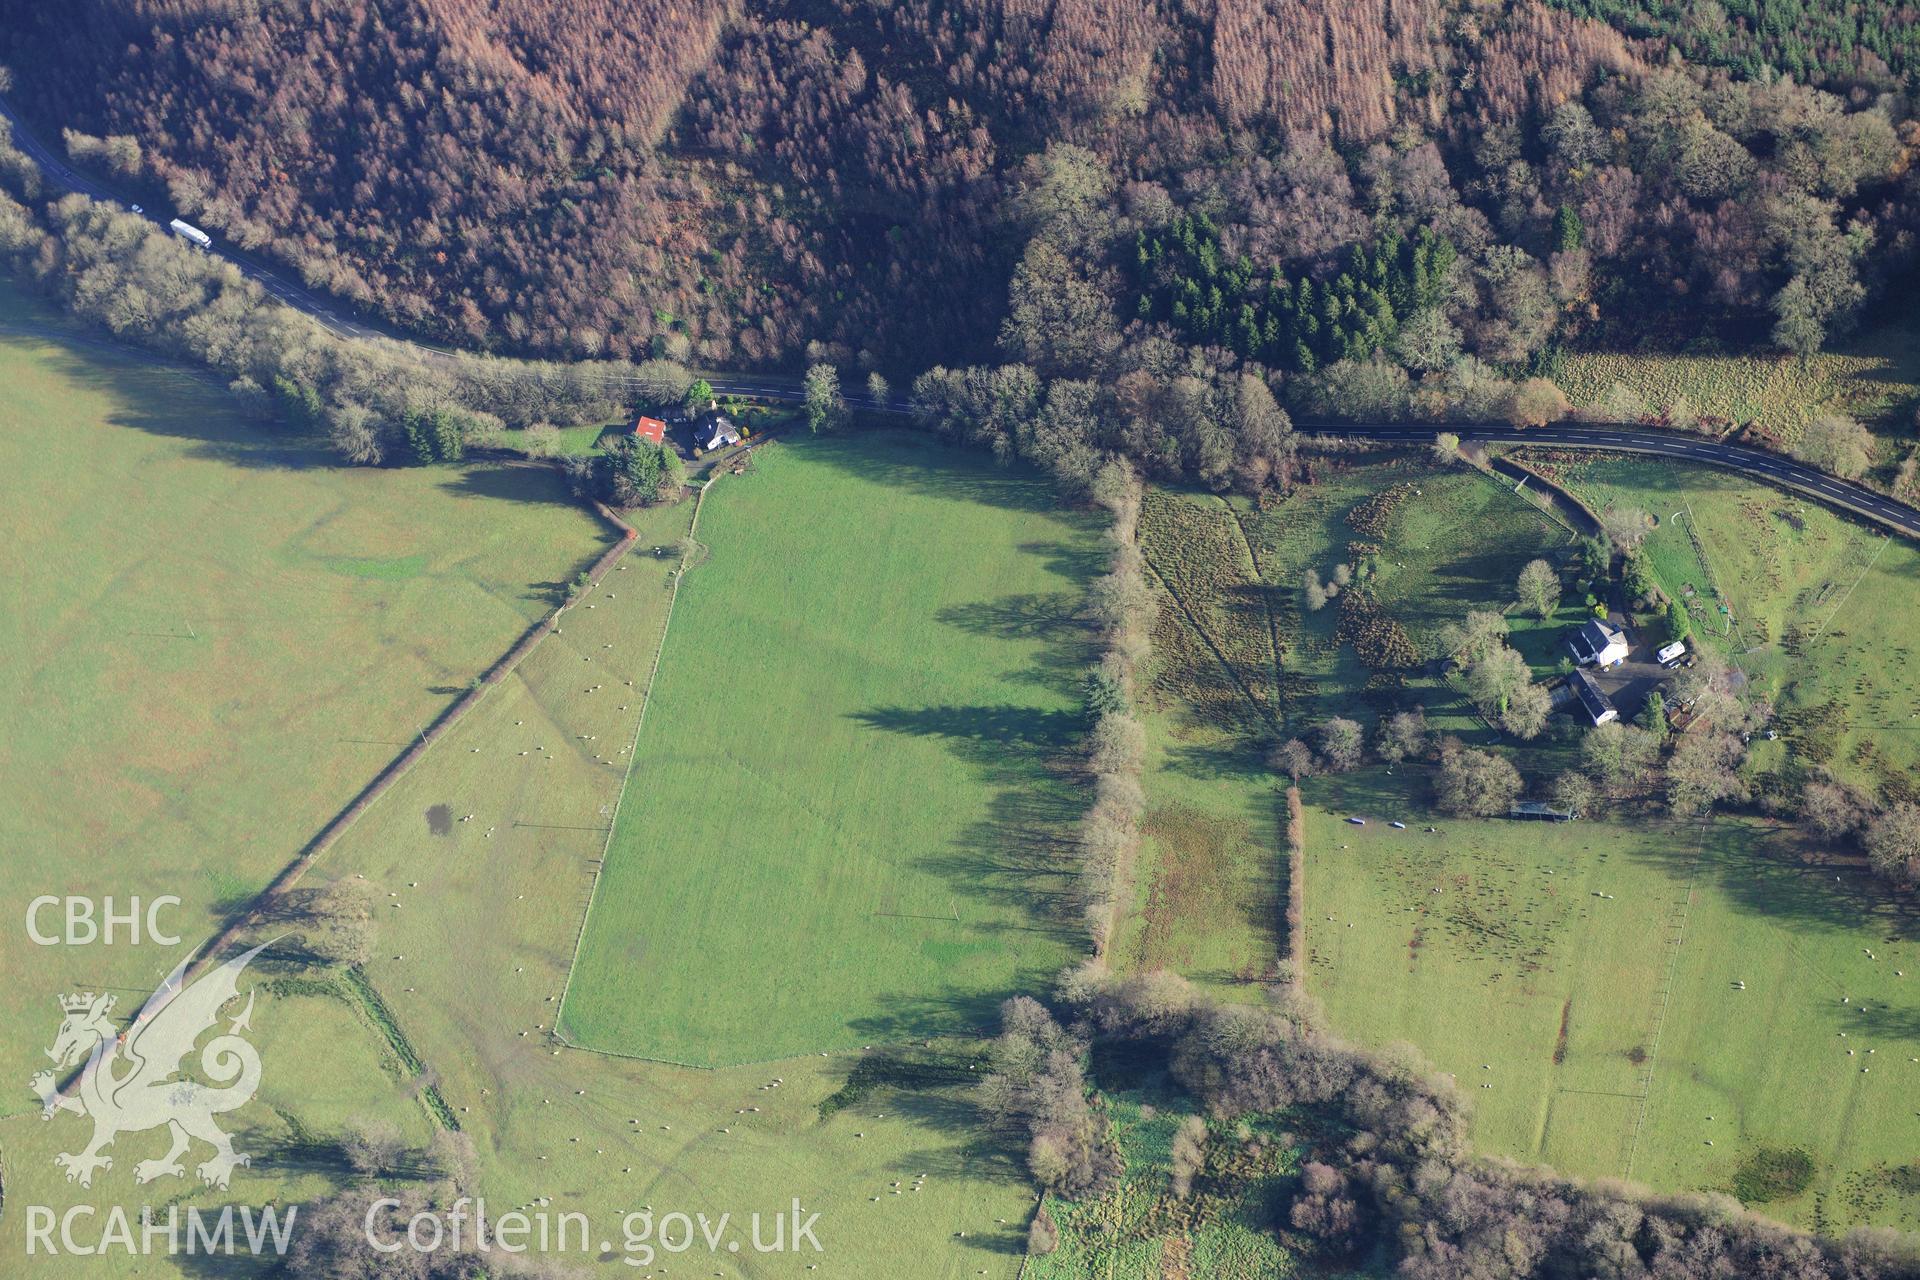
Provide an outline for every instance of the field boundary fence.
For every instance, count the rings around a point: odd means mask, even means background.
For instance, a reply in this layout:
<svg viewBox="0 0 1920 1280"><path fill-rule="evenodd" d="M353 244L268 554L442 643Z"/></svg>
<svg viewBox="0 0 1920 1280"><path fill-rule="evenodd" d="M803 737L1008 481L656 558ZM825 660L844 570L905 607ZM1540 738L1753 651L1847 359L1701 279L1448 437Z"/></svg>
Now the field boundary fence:
<svg viewBox="0 0 1920 1280"><path fill-rule="evenodd" d="M182 970L181 983L190 982L207 963L226 953L269 905L295 886L337 840L394 785L491 690L509 676L552 630L576 598L571 594L546 615L527 628L516 642L475 680L463 694L420 729L408 747L386 765L296 853L292 860L263 888L234 913L225 924L191 953ZM631 548L639 533L611 508L596 500L591 504L598 515L619 533L617 540L584 573L585 586L596 585ZM84 1066L74 1077L81 1080L90 1068ZM515 464L528 466L551 465L532 462Z"/></svg>

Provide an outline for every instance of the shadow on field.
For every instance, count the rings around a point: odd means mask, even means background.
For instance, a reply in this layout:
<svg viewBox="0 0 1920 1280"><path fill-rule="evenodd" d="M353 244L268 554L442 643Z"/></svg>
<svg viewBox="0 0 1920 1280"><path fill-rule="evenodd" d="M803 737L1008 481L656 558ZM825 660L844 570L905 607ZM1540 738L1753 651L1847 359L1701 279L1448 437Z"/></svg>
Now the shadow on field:
<svg viewBox="0 0 1920 1280"><path fill-rule="evenodd" d="M1169 746L1166 753L1169 767L1185 775L1204 780L1270 778L1279 786L1278 776L1264 765L1265 742L1258 739L1217 737L1207 742L1194 741L1180 742ZM1218 731L1218 726L1207 724L1202 728Z"/></svg>
<svg viewBox="0 0 1920 1280"><path fill-rule="evenodd" d="M1006 761L1004 747L1060 752L1072 744L1085 726L1085 717L1076 712L1050 711L1018 706L957 706L949 705L916 709L895 707L855 713L853 718L873 729L919 737L937 737L947 740L955 752L972 763L990 765Z"/></svg>
<svg viewBox="0 0 1920 1280"><path fill-rule="evenodd" d="M1035 653L1026 667L1005 673L1005 679L1075 697L1083 675L1094 660L1094 633L1077 611L1078 599L1070 592L1018 594L945 608L936 616L939 622L973 634L1015 640L1040 640L1045 646Z"/></svg>
<svg viewBox="0 0 1920 1280"><path fill-rule="evenodd" d="M521 463L462 463L456 474L449 474L441 486L453 494L519 502L532 505L576 505L576 501L556 472L547 466Z"/></svg>
<svg viewBox="0 0 1920 1280"><path fill-rule="evenodd" d="M790 436L782 447L803 451L809 461L830 465L862 477L946 500L980 503L1004 509L1041 513L1065 513L1061 499L1037 473L1023 466L996 467L983 450L946 442L927 433L885 429L825 437Z"/></svg>
<svg viewBox="0 0 1920 1280"><path fill-rule="evenodd" d="M999 915L1012 914L1018 922L970 926L990 934L1038 933L1071 948L1081 942L1072 833L1086 806L1086 796L1068 785L1057 764L1077 744L1086 722L1081 714L1011 706L943 706L917 709L882 708L855 715L862 724L887 732L942 739L952 752L977 769L994 792L986 817L961 831L946 849L922 854L918 864L944 881L956 896L991 904ZM880 1041L926 1034L929 1027L975 1030L992 1026L1001 994L961 999L918 996L887 997L882 1014L853 1024L865 1035ZM1051 969L1043 966L1025 975L1015 991L1052 981Z"/></svg>

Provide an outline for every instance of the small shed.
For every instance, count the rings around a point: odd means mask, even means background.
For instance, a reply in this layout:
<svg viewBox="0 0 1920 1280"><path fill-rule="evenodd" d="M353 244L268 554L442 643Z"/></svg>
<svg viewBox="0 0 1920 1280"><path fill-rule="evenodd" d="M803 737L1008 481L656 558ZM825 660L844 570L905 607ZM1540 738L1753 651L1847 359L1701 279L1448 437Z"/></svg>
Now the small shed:
<svg viewBox="0 0 1920 1280"><path fill-rule="evenodd" d="M1576 810L1559 808L1545 801L1531 800L1523 800L1512 803L1509 810L1509 817L1517 819L1563 822L1573 820L1579 816Z"/></svg>

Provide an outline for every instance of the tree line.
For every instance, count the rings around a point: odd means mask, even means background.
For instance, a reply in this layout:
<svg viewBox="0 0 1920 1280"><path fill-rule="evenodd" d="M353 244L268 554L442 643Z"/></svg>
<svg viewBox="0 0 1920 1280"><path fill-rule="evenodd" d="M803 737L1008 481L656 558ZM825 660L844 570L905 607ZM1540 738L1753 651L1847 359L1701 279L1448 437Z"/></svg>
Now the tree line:
<svg viewBox="0 0 1920 1280"><path fill-rule="evenodd" d="M1303 1259L1338 1271L1377 1257L1409 1280L1699 1280L1727 1276L1801 1280L1893 1280L1920 1275L1920 1251L1898 1232L1860 1229L1835 1242L1795 1231L1750 1213L1724 1193L1652 1194L1614 1182L1580 1183L1548 1171L1473 1157L1458 1087L1404 1047L1375 1053L1330 1036L1311 1000L1275 987L1266 1003L1222 1002L1166 971L1117 976L1089 966L1066 972L1045 1001L1023 996L1006 1002L978 1102L988 1117L1026 1141L1028 1170L1042 1188L1076 1198L1111 1188L1122 1170L1097 1072L1095 1048L1126 1048L1128 1061L1163 1064L1173 1083L1215 1122L1179 1130L1165 1196L1176 1198L1204 1158L1205 1142L1255 1142L1231 1122L1278 1114L1306 1147L1299 1172L1279 1194L1273 1219L1262 1226ZM1037 1218L1028 1247L1041 1254L1058 1245L1058 1228Z"/></svg>
<svg viewBox="0 0 1920 1280"><path fill-rule="evenodd" d="M682 367L666 361L561 363L433 352L387 340L343 338L273 299L222 258L197 252L143 218L75 193L42 204L32 169L0 130L0 256L20 278L72 313L135 345L208 367L225 377L243 407L263 419L280 418L295 430L327 436L344 459L357 463L455 461L471 448L501 445L508 430L582 425L622 418L631 402L677 400L692 379Z"/></svg>

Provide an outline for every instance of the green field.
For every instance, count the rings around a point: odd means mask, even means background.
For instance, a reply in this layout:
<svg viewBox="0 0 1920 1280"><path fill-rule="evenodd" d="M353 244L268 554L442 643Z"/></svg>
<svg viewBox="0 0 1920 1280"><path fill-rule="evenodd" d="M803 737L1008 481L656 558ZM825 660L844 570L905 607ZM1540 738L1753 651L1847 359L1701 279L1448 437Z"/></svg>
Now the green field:
<svg viewBox="0 0 1920 1280"><path fill-rule="evenodd" d="M1780 741L1755 744L1755 761L1763 768L1822 766L1891 798L1920 798L1920 677L1913 638L1920 611L1920 552L1908 540L1884 534L1791 494L1713 470L1632 459L1557 459L1551 464L1564 481L1594 507L1638 507L1660 521L1644 545L1666 593L1688 602L1697 633L1717 644L1777 708Z"/></svg>
<svg viewBox="0 0 1920 1280"><path fill-rule="evenodd" d="M0 617L0 869L15 927L0 932L0 969L25 978L5 984L0 1012L21 1034L7 1037L0 1070L21 1080L58 1015L53 998L77 982L151 988L179 957L164 946L40 949L19 928L28 899L43 893L183 898L166 923L196 941L267 880L552 604L566 583L608 544L610 533L545 470L491 466L374 470L337 467L324 446L241 420L226 392L178 369L63 341L0 337L0 465L10 496L0 516L9 567ZM24 324L37 314L8 294L0 318ZM9 1090L0 1114L19 1112L32 1099Z"/></svg>
<svg viewBox="0 0 1920 1280"><path fill-rule="evenodd" d="M1473 609L1504 609L1521 566L1570 542L1569 533L1497 481L1465 468L1436 472L1409 458L1336 467L1267 509L1203 494L1153 491L1142 514L1142 544L1162 594L1142 710L1150 747L1143 781L1148 803L1141 854L1118 922L1110 960L1120 969L1169 968L1219 989L1253 998L1283 958L1286 885L1283 800L1262 759L1266 745L1338 713L1371 719L1401 706L1423 704L1434 725L1478 741L1490 736L1451 687L1414 670L1377 679L1338 638L1339 601L1313 614L1303 608L1300 575L1311 566L1327 577L1335 564L1365 556L1372 564L1368 585L1383 612L1400 623L1424 657L1439 653L1438 629ZM1574 620L1570 613L1546 627L1525 623L1516 643L1545 669L1557 662L1559 625ZM1355 529L1348 515L1377 494L1397 487L1398 499L1371 530Z"/></svg>
<svg viewBox="0 0 1920 1280"><path fill-rule="evenodd" d="M1460 1083L1477 1148L1585 1176L1627 1177L1661 1189L1733 1190L1746 1163L1773 1151L1806 1151L1815 1171L1806 1191L1753 1206L1782 1219L1835 1231L1857 1223L1920 1227L1920 1200L1896 1174L1920 1148L1920 921L1856 868L1815 861L1789 829L1745 821L1545 824L1431 819L1403 782L1376 769L1308 784L1308 990L1325 1002L1333 1026L1372 1045L1408 1040Z"/></svg>
<svg viewBox="0 0 1920 1280"><path fill-rule="evenodd" d="M568 991L562 1029L583 1046L696 1064L752 1061L984 1026L999 998L1042 982L1079 952L1068 851L1060 843L1084 804L1060 772L1083 732L1076 683L1090 657L1088 631L1075 619L1084 585L1101 561L1094 519L1063 513L1039 479L909 435L863 436L771 446L747 475L719 479L700 513L701 554L679 595L645 725Z"/></svg>
<svg viewBox="0 0 1920 1280"><path fill-rule="evenodd" d="M862 1054L809 1055L770 1065L701 1071L563 1048L550 1037L608 818L623 788L622 747L633 740L646 679L663 634L676 555L670 553L692 514L688 505L636 513L637 549L501 684L349 831L316 871L323 878L365 878L389 907L368 974L480 1154L482 1193L517 1204L542 1196L605 1223L639 1207L739 1215L799 1200L821 1216L822 1255L754 1258L755 1275L802 1277L810 1261L855 1274L906 1274L928 1265L1012 1277L1033 1199L1016 1158L981 1130L963 1089L903 1090L885 1087L827 1118L820 1109L862 1063ZM474 819L435 837L423 814L440 804ZM920 1191L893 1197L891 1183L929 1174Z"/></svg>

